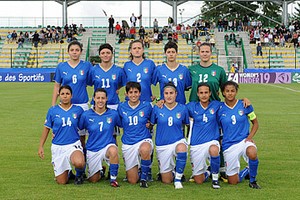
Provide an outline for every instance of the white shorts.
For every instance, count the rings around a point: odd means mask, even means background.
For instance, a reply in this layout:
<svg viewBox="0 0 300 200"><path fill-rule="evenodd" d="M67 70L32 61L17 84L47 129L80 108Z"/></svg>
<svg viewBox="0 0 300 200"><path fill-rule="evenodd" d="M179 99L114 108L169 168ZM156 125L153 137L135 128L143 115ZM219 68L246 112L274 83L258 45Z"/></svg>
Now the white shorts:
<svg viewBox="0 0 300 200"><path fill-rule="evenodd" d="M66 171L72 169L71 164L71 156L73 152L78 150L82 152L83 152L80 140L79 140L75 142L76 143L65 145L60 145L52 144L51 148L52 156L52 163L54 170L55 177L59 176L60 175Z"/></svg>
<svg viewBox="0 0 300 200"><path fill-rule="evenodd" d="M136 165L140 166L140 162L139 149L142 143L147 142L151 145L151 153L153 150L153 144L152 139L147 138L135 144L131 145L122 144L122 150L124 162L126 170L127 171L136 166Z"/></svg>
<svg viewBox="0 0 300 200"><path fill-rule="evenodd" d="M88 103L84 103L82 104L75 104L73 105L79 106L85 111L89 109ZM88 131L85 129L81 130L78 131L78 132L80 136L83 136L88 135Z"/></svg>
<svg viewBox="0 0 300 200"><path fill-rule="evenodd" d="M246 149L251 146L257 148L255 144L249 141L245 142L245 139L240 142L231 146L223 152L224 154L224 158L226 170L226 174L229 176L232 176L239 173L240 169L240 156L241 158L241 155L248 164L248 158L246 154Z"/></svg>
<svg viewBox="0 0 300 200"><path fill-rule="evenodd" d="M113 135L120 136L120 128L117 126L114 127L114 131ZM113 110L117 110L118 106L118 104L113 104L115 105L107 105L107 107Z"/></svg>
<svg viewBox="0 0 300 200"><path fill-rule="evenodd" d="M114 144L108 144L107 146L100 150L96 152L93 152L88 150L87 153L87 160L88 174L88 178L92 177L94 174L101 170L102 170L102 161L105 161L109 166L109 160L106 156L107 150L110 148L108 147L115 146L116 148L118 147Z"/></svg>
<svg viewBox="0 0 300 200"><path fill-rule="evenodd" d="M176 150L176 146L181 143L185 144L187 148L187 146L188 146L185 138L182 139L172 144L161 146L156 146L157 156L158 161L159 165L160 173L166 173L171 171L174 170L175 166L174 157L178 156L177 155Z"/></svg>
<svg viewBox="0 0 300 200"><path fill-rule="evenodd" d="M202 174L206 172L207 168L207 164L206 160L210 158L209 149L211 145L216 145L219 149L220 152L220 145L218 141L216 140L212 140L212 141L204 143L205 144L194 145L190 147L190 155L192 167L192 175L194 176Z"/></svg>

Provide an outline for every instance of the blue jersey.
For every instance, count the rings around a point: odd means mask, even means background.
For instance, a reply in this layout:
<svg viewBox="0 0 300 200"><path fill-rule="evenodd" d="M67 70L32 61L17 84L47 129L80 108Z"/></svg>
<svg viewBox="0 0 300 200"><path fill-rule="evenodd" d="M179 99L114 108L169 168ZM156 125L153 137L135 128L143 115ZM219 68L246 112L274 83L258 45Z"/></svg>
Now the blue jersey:
<svg viewBox="0 0 300 200"><path fill-rule="evenodd" d="M86 145L86 149L90 151L96 152L102 149L108 145L109 144L115 144L116 142L115 138L113 137L114 129L115 125L120 126L120 119L118 114L117 111L109 109L104 113L100 115L100 114L96 113L93 109L88 109L90 110L85 111L82 115L79 122L79 128L82 129L87 129L89 133L89 136Z"/></svg>
<svg viewBox="0 0 300 200"><path fill-rule="evenodd" d="M240 142L244 139L248 137L249 133L250 124L247 115L252 112L253 112L254 108L250 105L249 107L245 108L244 108L242 100L239 100L233 108L228 107L223 101L220 108L220 109L218 113L219 120L222 128L223 134L222 146L224 151L230 147L230 146L236 144Z"/></svg>
<svg viewBox="0 0 300 200"><path fill-rule="evenodd" d="M116 92L118 89L126 84L126 78L123 69L115 65L113 65L110 69L106 71L98 65L97 65L95 66L94 66L91 72L91 75L92 85L94 85L94 91L99 88L104 88L107 92L108 101L107 102L108 105L114 105L119 103L120 101L117 93Z"/></svg>
<svg viewBox="0 0 300 200"><path fill-rule="evenodd" d="M68 110L64 110L60 105L56 105L56 106L51 107L48 111L44 125L45 126L52 129L53 134L54 136L52 140L52 143L58 145L64 145L71 144L79 140L80 138L79 134L78 133L78 127L79 119L83 112L83 109L79 106L72 105Z"/></svg>
<svg viewBox="0 0 300 200"><path fill-rule="evenodd" d="M122 143L124 144L131 145L137 143L142 140L148 138L152 138L150 132L148 128L146 128L146 124L150 119L152 108L151 104L148 102L140 102L140 104L135 108L134 109L130 106L129 105L128 101L126 101L120 104L119 103L118 109L117 109L120 116L121 117L122 125L124 132L122 138Z"/></svg>
<svg viewBox="0 0 300 200"><path fill-rule="evenodd" d="M192 83L190 73L186 66L179 64L177 68L173 71L168 68L166 64L163 64L163 65L156 67L153 77L153 83L155 86L158 82L160 86L160 91L161 99L163 99L164 98L163 93L163 89L164 85L170 81L172 81L176 87L177 89L177 93L176 102L183 104L185 104L186 103L185 92L186 89L190 88Z"/></svg>
<svg viewBox="0 0 300 200"><path fill-rule="evenodd" d="M65 62L59 63L56 69L54 77L54 80L58 83L62 85L69 85L72 89L72 98L71 100L73 104L78 104L87 103L89 99L88 97L87 88L86 90L87 85L91 85L91 82L89 78L89 74L92 68L92 67L91 63L82 61L80 61L78 65L74 68L69 65L68 62Z"/></svg>
<svg viewBox="0 0 300 200"><path fill-rule="evenodd" d="M197 145L205 143L214 140L219 140L220 135L218 122L217 115L221 103L218 101L214 101L210 102L207 108L203 108L200 102L191 102L187 104L187 105L189 112L190 117L192 117L194 121L193 120L193 125L192 130L190 144L193 145Z"/></svg>
<svg viewBox="0 0 300 200"><path fill-rule="evenodd" d="M145 59L138 65L137 65L132 61L127 61L124 65L124 71L126 75L127 82L131 81L135 82L139 82L141 85L141 92L140 101L146 101L150 102L153 100L151 99L152 93L151 86L153 79L152 81L154 71L156 66L152 60Z"/></svg>
<svg viewBox="0 0 300 200"><path fill-rule="evenodd" d="M178 103L174 108L170 110L169 108L164 105L161 109L160 107L154 106L151 116L150 122L153 124L157 124L156 133L156 138L155 140L156 146L161 146L165 145L172 144L184 138L184 134L182 129L182 125L185 124L189 124L189 115L186 106Z"/></svg>

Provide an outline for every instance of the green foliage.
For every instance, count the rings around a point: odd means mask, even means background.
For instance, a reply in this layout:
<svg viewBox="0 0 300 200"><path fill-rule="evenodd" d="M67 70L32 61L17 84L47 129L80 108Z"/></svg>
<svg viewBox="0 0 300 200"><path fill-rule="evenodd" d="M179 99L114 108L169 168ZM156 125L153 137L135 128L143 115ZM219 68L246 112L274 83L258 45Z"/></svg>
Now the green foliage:
<svg viewBox="0 0 300 200"><path fill-rule="evenodd" d="M259 130L254 139L258 147L258 153L260 161L258 180L263 189L259 190L249 189L247 180L235 186L231 186L225 183L221 183L222 188L218 190L213 190L209 182L202 185L186 182L182 190L175 190L172 184L168 185L156 181L151 183L149 189L142 189L137 185L131 185L121 181L125 176L123 161L121 158L118 180L121 186L120 188L111 188L107 180L94 184L86 182L80 186L76 186L72 183L64 186L57 185L54 180L50 149L51 143L51 135L45 145L45 160L41 160L37 154L39 142L46 113L51 104L53 83L0 83L1 106L0 118L1 124L0 128L1 140L0 163L1 163L0 188L1 199L133 199L233 199L297 199L298 187L300 147L299 131L300 127L299 118L300 120L299 103L300 95L299 84L283 85L257 85L253 84L245 85L240 85L239 98L248 97L253 105L260 124ZM188 160L185 174L188 178L191 174L191 167ZM154 160L153 171L154 177L158 170L156 158ZM120 91L121 99L124 99L124 89ZM154 93L158 95L158 87L154 87ZM89 94L92 95L92 88L89 88ZM240 165L245 166L243 160ZM121 157L121 145L119 147ZM120 144L120 138L117 139Z"/></svg>

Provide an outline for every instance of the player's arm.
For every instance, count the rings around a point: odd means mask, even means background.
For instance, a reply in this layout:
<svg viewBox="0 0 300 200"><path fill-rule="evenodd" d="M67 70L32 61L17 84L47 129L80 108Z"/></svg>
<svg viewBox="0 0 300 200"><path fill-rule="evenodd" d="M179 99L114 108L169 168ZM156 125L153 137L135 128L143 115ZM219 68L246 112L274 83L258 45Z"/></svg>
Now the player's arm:
<svg viewBox="0 0 300 200"><path fill-rule="evenodd" d="M248 98L244 98L242 99L244 108L246 108L250 106L251 104L250 100Z"/></svg>
<svg viewBox="0 0 300 200"><path fill-rule="evenodd" d="M45 142L46 142L50 129L51 128L49 128L45 126L43 130L42 135L40 139L40 143L38 151L38 154L41 159L44 159L44 149L43 147Z"/></svg>
<svg viewBox="0 0 300 200"><path fill-rule="evenodd" d="M52 102L51 103L53 107L54 105L55 107L56 103L59 93L60 83L55 82L53 92L52 98Z"/></svg>
<svg viewBox="0 0 300 200"><path fill-rule="evenodd" d="M252 112L248 114L248 118L249 118L252 124L251 130L247 138L246 137L246 141L249 141L254 142L253 139L253 138L257 131L259 127L258 121L256 116L254 112Z"/></svg>

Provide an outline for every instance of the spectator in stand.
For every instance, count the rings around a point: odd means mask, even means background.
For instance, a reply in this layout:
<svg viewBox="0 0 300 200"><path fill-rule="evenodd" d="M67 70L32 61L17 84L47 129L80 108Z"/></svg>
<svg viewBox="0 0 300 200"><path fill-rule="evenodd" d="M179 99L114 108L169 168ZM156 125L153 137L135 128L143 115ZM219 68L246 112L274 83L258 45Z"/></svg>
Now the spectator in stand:
<svg viewBox="0 0 300 200"><path fill-rule="evenodd" d="M112 14L111 16L108 20L109 24L109 34L113 34L114 26L114 22L115 22Z"/></svg>
<svg viewBox="0 0 300 200"><path fill-rule="evenodd" d="M209 41L210 45L213 47L215 47L215 41L214 37L211 37Z"/></svg>
<svg viewBox="0 0 300 200"><path fill-rule="evenodd" d="M121 30L121 24L120 26L119 22L117 22L115 27L116 33L116 35L119 35Z"/></svg>
<svg viewBox="0 0 300 200"><path fill-rule="evenodd" d="M39 35L37 31L35 31L35 33L33 35L33 39L32 40L34 47L36 47L37 49L38 45L38 44L40 40Z"/></svg>
<svg viewBox="0 0 300 200"><path fill-rule="evenodd" d="M119 36L119 41L118 42L119 44L125 41L126 37L125 30L123 29L121 29Z"/></svg>
<svg viewBox="0 0 300 200"><path fill-rule="evenodd" d="M192 34L194 39L198 39L198 31L197 27L193 27L192 30Z"/></svg>
<svg viewBox="0 0 300 200"><path fill-rule="evenodd" d="M235 45L236 41L236 34L235 36L234 32L230 32L232 33L229 35L229 43L234 43Z"/></svg>
<svg viewBox="0 0 300 200"><path fill-rule="evenodd" d="M158 28L154 28L153 31L153 33L158 33L159 31L159 29Z"/></svg>
<svg viewBox="0 0 300 200"><path fill-rule="evenodd" d="M223 20L220 18L218 21L217 25L218 27L218 32L223 32Z"/></svg>
<svg viewBox="0 0 300 200"><path fill-rule="evenodd" d="M223 21L224 31L227 31L228 29L228 22L227 18L224 18Z"/></svg>
<svg viewBox="0 0 300 200"><path fill-rule="evenodd" d="M86 31L83 26L84 25L80 24L79 29L80 30L78 30L80 34L81 34L81 33Z"/></svg>
<svg viewBox="0 0 300 200"><path fill-rule="evenodd" d="M163 35L160 31L158 34L158 39L159 41L163 41Z"/></svg>
<svg viewBox="0 0 300 200"><path fill-rule="evenodd" d="M153 22L153 28L157 28L158 30L158 22L156 18L155 18Z"/></svg>
<svg viewBox="0 0 300 200"><path fill-rule="evenodd" d="M18 43L18 49L21 48L23 48L23 44L25 40L24 39L22 35L20 35L17 43Z"/></svg>
<svg viewBox="0 0 300 200"><path fill-rule="evenodd" d="M244 15L243 20L243 31L248 31L248 20L249 22L247 15Z"/></svg>
<svg viewBox="0 0 300 200"><path fill-rule="evenodd" d="M17 34L15 30L14 29L11 35L12 39L12 41L16 41L17 39Z"/></svg>
<svg viewBox="0 0 300 200"><path fill-rule="evenodd" d="M169 16L168 21L168 25L170 29L172 27L174 22L173 18Z"/></svg>
<svg viewBox="0 0 300 200"><path fill-rule="evenodd" d="M131 27L129 33L130 31L130 39L135 39L136 30L134 26Z"/></svg>
<svg viewBox="0 0 300 200"><path fill-rule="evenodd" d="M187 32L186 39L186 41L187 45L190 39L191 43L193 43L193 36L190 30Z"/></svg>
<svg viewBox="0 0 300 200"><path fill-rule="evenodd" d="M166 26L164 26L162 30L162 34L164 34L167 38L168 32L168 30Z"/></svg>
<svg viewBox="0 0 300 200"><path fill-rule="evenodd" d="M185 26L184 25L183 23L181 26L181 30L180 31L183 39L185 39L187 34L187 31Z"/></svg>
<svg viewBox="0 0 300 200"><path fill-rule="evenodd" d="M259 56L259 55L262 56L262 47L260 42L257 43L256 51L257 51L256 55Z"/></svg>
<svg viewBox="0 0 300 200"><path fill-rule="evenodd" d="M25 41L24 40L25 43L29 42L29 33L26 31L24 35L24 39Z"/></svg>
<svg viewBox="0 0 300 200"><path fill-rule="evenodd" d="M130 18L131 26L135 27L136 25L137 17L134 16L134 13L132 13L132 16Z"/></svg>
<svg viewBox="0 0 300 200"><path fill-rule="evenodd" d="M139 30L139 35L140 39L144 39L145 34L146 32L143 26L141 26Z"/></svg>
<svg viewBox="0 0 300 200"><path fill-rule="evenodd" d="M7 37L7 42L10 43L12 42L12 35L9 31Z"/></svg>
<svg viewBox="0 0 300 200"><path fill-rule="evenodd" d="M125 31L126 38L130 38L130 30L128 26L127 28L126 26Z"/></svg>
<svg viewBox="0 0 300 200"><path fill-rule="evenodd" d="M146 35L144 41L145 48L150 48L150 40L148 36L149 35Z"/></svg>
<svg viewBox="0 0 300 200"><path fill-rule="evenodd" d="M172 40L177 43L178 41L178 34L175 32L173 32L172 36Z"/></svg>

